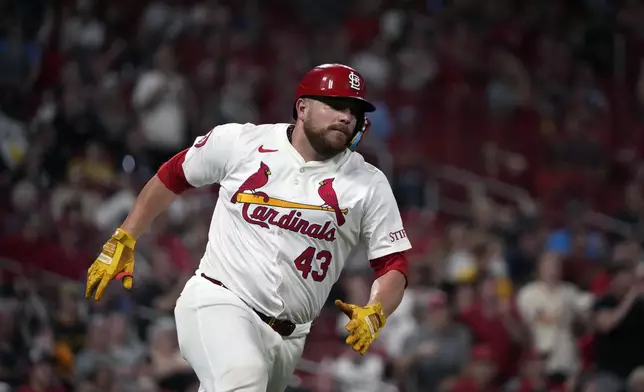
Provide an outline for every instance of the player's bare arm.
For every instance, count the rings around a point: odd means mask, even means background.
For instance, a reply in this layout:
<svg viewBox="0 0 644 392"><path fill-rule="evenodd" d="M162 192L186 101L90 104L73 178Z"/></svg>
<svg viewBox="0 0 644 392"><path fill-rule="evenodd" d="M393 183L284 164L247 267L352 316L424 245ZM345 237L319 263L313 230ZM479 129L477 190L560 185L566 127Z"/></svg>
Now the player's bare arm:
<svg viewBox="0 0 644 392"><path fill-rule="evenodd" d="M137 198L133 208L121 226L122 229L126 231L135 239L136 239L145 232L156 217L167 210L171 204L175 201L178 195L166 187L156 174L144 187Z"/></svg>
<svg viewBox="0 0 644 392"><path fill-rule="evenodd" d="M379 303L382 305L383 312L387 318L398 308L403 298L407 280L403 273L397 270L391 270L374 281L371 289L371 293L368 305L371 305Z"/></svg>
<svg viewBox="0 0 644 392"><path fill-rule="evenodd" d="M156 174L145 186L139 195L132 210L122 225L116 230L108 241L103 247L102 252L88 270L86 286L86 298L94 296L95 300L100 300L109 283L114 279L121 280L125 289L131 289L133 284L134 258L134 249L137 239L150 225L157 216L168 209L177 196L162 183Z"/></svg>
<svg viewBox="0 0 644 392"><path fill-rule="evenodd" d="M133 208L126 218L120 228L124 230L135 239L136 239L148 229L152 222L157 216L166 211L179 195L193 186L187 181L183 166L189 150L183 150L177 154L161 166L158 171L145 186L137 197ZM200 145L198 140L193 148Z"/></svg>
<svg viewBox="0 0 644 392"><path fill-rule="evenodd" d="M100 300L110 282L115 279L122 280L125 289L131 289L133 284L134 260L134 250L137 238L145 232L156 217L167 210L171 204L175 201L179 193L177 188L173 189L166 184L172 184L167 180L163 182L160 176L168 177L174 175L168 167L173 165L174 161L184 154L180 153L162 167L157 174L150 179L139 194L131 211L122 224L103 247L102 252L88 270L86 286L86 298L93 296L96 301Z"/></svg>

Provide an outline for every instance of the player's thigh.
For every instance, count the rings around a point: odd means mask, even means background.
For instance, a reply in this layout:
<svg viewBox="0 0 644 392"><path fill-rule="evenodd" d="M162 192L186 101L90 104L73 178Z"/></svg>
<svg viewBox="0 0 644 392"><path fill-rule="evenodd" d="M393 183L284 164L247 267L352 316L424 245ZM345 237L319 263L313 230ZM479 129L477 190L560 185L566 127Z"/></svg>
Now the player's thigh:
<svg viewBox="0 0 644 392"><path fill-rule="evenodd" d="M267 392L284 392L293 374L302 354L305 342L305 337L294 339L287 339L280 343L276 353L270 375Z"/></svg>
<svg viewBox="0 0 644 392"><path fill-rule="evenodd" d="M221 304L201 305L195 301L182 296L177 303L175 310L178 338L182 355L190 364L197 375L201 384L199 391L212 392L265 392L269 375L264 345L249 310L241 308L234 304Z"/></svg>

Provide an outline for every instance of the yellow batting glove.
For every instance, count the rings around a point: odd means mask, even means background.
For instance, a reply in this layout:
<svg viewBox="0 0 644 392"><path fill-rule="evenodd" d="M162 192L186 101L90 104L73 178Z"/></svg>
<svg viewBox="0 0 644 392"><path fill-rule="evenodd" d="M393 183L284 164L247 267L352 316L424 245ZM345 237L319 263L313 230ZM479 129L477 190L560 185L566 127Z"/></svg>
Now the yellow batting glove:
<svg viewBox="0 0 644 392"><path fill-rule="evenodd" d="M362 307L352 304L347 304L337 299L334 304L351 319L346 326L346 330L350 333L345 342L352 346L353 350L363 355L365 354L372 343L377 339L380 329L385 325L386 317L383 312L382 305L378 303Z"/></svg>
<svg viewBox="0 0 644 392"><path fill-rule="evenodd" d="M119 227L114 233L110 239L103 247L102 252L92 264L88 270L85 297L91 299L94 288L96 288L94 297L95 301L99 301L108 285L113 279L122 280L123 286L127 289L131 289L133 282L134 260L134 249L136 241L130 234Z"/></svg>

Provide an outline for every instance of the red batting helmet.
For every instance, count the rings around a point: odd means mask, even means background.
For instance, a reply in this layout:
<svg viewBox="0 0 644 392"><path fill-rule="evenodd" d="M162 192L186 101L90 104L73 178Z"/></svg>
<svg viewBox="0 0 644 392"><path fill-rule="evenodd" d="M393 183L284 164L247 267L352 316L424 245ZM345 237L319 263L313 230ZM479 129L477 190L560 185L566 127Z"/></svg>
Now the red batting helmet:
<svg viewBox="0 0 644 392"><path fill-rule="evenodd" d="M348 66L340 64L324 64L316 67L311 70L304 75L297 86L294 103L300 98L313 97L311 98L320 97L344 98L353 99L359 101L364 112L374 112L376 107L365 99L366 92L364 80L361 74L354 69ZM355 135L347 147L353 151L356 149L358 143L368 130L369 123L367 119L363 117L359 117L356 126ZM294 105L293 112L293 118L297 120L297 113Z"/></svg>

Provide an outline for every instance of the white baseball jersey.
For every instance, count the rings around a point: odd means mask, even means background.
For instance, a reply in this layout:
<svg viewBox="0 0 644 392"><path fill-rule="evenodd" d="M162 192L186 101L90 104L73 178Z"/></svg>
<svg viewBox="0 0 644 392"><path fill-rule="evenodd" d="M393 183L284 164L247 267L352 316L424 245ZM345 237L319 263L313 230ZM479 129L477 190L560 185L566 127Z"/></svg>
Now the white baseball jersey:
<svg viewBox="0 0 644 392"><path fill-rule="evenodd" d="M289 319L297 323L308 323L318 315L333 285L339 277L345 263L361 240L367 249L369 260L410 249L411 245L404 232L401 218L390 185L382 172L364 161L360 154L346 151L329 160L321 162L306 162L290 143L286 132L289 124L225 124L215 128L205 136L198 138L186 154L183 169L187 182L196 187L219 183L221 188L209 231L209 240L198 271L220 281L250 306L269 316Z"/></svg>

